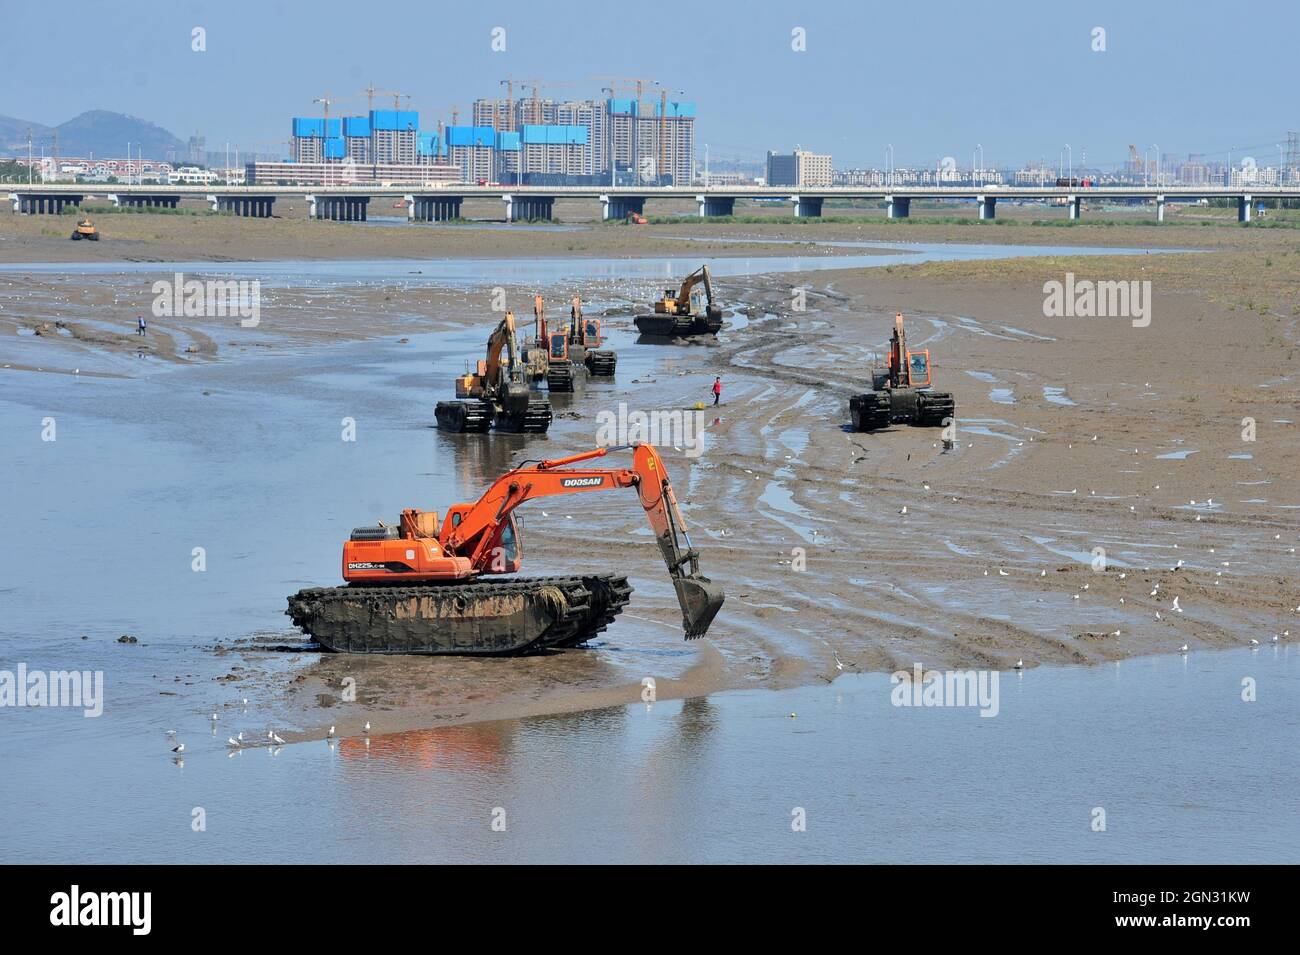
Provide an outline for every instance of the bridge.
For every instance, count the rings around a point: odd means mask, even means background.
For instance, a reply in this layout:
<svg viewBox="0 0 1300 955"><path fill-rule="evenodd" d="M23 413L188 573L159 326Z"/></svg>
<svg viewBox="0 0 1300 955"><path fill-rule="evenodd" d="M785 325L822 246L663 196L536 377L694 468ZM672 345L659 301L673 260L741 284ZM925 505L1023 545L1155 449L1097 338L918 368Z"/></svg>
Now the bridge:
<svg viewBox="0 0 1300 955"><path fill-rule="evenodd" d="M508 222L552 218L556 200L585 199L600 201L604 219L620 220L634 212L643 215L646 203L658 199L694 200L702 218L733 215L737 200L764 200L788 203L796 217L820 217L828 200L876 200L885 206L889 219L909 218L912 200L976 201L981 221L994 219L998 202L1048 200L1064 206L1070 219L1081 218L1084 200L1141 201L1155 203L1157 221L1164 221L1166 203L1215 199L1236 201L1239 222L1251 222L1253 202L1268 199L1300 199L1300 187L1200 186L1027 186L963 185L924 187L841 186L808 189L762 186L692 187L583 186L543 187L443 183L420 185L357 184L312 187L262 184L243 186L124 184L37 184L2 187L15 212L31 214L60 214L66 206L78 206L92 193L115 205L142 208L175 208L184 199L208 202L213 210L251 217L270 217L277 198L293 196L307 201L311 218L345 221L366 221L370 199L396 199L404 202L408 219L415 221L444 221L459 218L464 199L498 199Z"/></svg>

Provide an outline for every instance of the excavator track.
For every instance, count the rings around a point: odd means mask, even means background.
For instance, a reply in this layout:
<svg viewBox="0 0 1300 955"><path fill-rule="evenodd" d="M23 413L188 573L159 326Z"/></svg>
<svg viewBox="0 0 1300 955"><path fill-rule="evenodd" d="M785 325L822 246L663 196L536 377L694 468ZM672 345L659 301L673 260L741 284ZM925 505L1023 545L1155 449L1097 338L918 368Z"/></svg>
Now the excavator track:
<svg viewBox="0 0 1300 955"><path fill-rule="evenodd" d="M471 400L469 401L441 401L437 403L435 411L438 427L442 430L454 433L485 433L492 425L492 409L490 403L483 401Z"/></svg>
<svg viewBox="0 0 1300 955"><path fill-rule="evenodd" d="M869 392L850 397L850 410L854 431L865 432L885 429L891 424L890 400L886 392Z"/></svg>
<svg viewBox="0 0 1300 955"><path fill-rule="evenodd" d="M603 377L611 377L615 375L617 359L616 353L611 350L594 350L588 352L586 356L586 365L589 372L592 376Z"/></svg>
<svg viewBox="0 0 1300 955"><path fill-rule="evenodd" d="M624 576L603 574L582 576L502 579L460 584L405 586L361 585L304 589L288 599L287 615L326 651L383 654L504 656L525 654L580 645L606 629L628 603L633 589Z"/></svg>
<svg viewBox="0 0 1300 955"><path fill-rule="evenodd" d="M554 416L549 399L544 396L534 394L530 395L526 409L521 412L500 412L492 423L496 430L509 433L546 433Z"/></svg>
<svg viewBox="0 0 1300 955"><path fill-rule="evenodd" d="M896 389L892 391L874 391L850 397L850 410L854 430L861 432L883 430L893 423L919 427L942 427L955 416L955 400L952 394L904 389Z"/></svg>
<svg viewBox="0 0 1300 955"><path fill-rule="evenodd" d="M574 378L572 365L567 361L557 361L549 364L546 377L548 390L552 392L574 392Z"/></svg>
<svg viewBox="0 0 1300 955"><path fill-rule="evenodd" d="M942 427L955 416L955 399L951 393L929 392L922 392L918 397L917 416L916 425L923 427Z"/></svg>

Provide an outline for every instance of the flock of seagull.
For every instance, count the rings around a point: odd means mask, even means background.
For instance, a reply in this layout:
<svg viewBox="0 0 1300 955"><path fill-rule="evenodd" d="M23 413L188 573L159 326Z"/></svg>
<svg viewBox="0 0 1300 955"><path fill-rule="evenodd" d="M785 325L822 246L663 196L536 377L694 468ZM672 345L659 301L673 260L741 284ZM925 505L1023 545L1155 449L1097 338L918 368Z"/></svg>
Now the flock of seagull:
<svg viewBox="0 0 1300 955"><path fill-rule="evenodd" d="M228 737L226 743L231 757L247 746L254 745L252 741L246 741L243 732L239 732L234 736ZM286 742L273 728L269 728L265 736L266 746L270 747L273 755L278 754L279 750ZM177 742L170 750L175 759L179 762L186 750L185 742ZM371 723L367 719L362 730L368 746L371 729ZM166 729L165 735L169 741L175 742L177 734L176 729ZM331 724L325 736L332 742L336 736L336 727ZM215 726L219 719L219 713L213 712L210 717L215 735ZM246 708L248 701L245 697L241 702Z"/></svg>

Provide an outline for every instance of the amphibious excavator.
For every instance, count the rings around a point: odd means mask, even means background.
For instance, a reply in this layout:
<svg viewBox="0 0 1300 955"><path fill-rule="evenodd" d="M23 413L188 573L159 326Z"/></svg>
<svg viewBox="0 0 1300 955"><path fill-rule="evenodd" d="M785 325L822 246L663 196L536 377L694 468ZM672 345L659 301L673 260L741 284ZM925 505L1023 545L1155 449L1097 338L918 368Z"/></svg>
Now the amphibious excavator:
<svg viewBox="0 0 1300 955"><path fill-rule="evenodd" d="M654 314L635 316L635 324L643 335L659 337L683 337L701 335L716 335L722 325L722 309L715 304L710 272L706 264L688 276L677 292L666 288L663 298L654 304Z"/></svg>
<svg viewBox="0 0 1300 955"><path fill-rule="evenodd" d="M496 480L475 504L453 504L440 519L436 511L403 510L398 526L357 527L343 546L342 573L346 586L302 590L288 598L287 616L327 651L354 653L508 655L575 646L604 630L627 605L632 589L625 576L603 573L552 577L491 579L493 575L515 574L521 563L521 537L514 510L526 502L547 496L635 488L668 569L682 613L686 640L703 636L724 602L723 588L700 573L698 552L693 548L661 457L652 445L636 444L617 448L600 448L563 458L524 463ZM631 468L573 467L617 451L632 451Z"/></svg>
<svg viewBox="0 0 1300 955"><path fill-rule="evenodd" d="M99 241L100 234L97 228L89 217L79 221L70 236L71 240L77 241L85 239L91 241Z"/></svg>
<svg viewBox="0 0 1300 955"><path fill-rule="evenodd" d="M584 317L579 296L572 298L568 335L568 341L571 356L583 363L591 375L599 377L612 377L616 372L617 355L613 349L601 347L603 343L601 320Z"/></svg>
<svg viewBox="0 0 1300 955"><path fill-rule="evenodd" d="M455 383L457 400L437 402L436 415L439 428L451 432L487 432L490 428L511 433L545 433L553 418L549 400L529 389L523 362L518 353L514 313L508 312L488 338L486 357L478 361L476 369L458 377Z"/></svg>
<svg viewBox="0 0 1300 955"><path fill-rule="evenodd" d="M552 330L547 322L542 295L534 295L534 310L533 338L526 340L523 352L527 381L535 384L545 381L550 392L570 392L574 391L573 370L570 360L567 330Z"/></svg>
<svg viewBox="0 0 1300 955"><path fill-rule="evenodd" d="M850 410L854 429L861 432L883 429L895 422L924 427L942 427L955 414L955 403L952 393L930 391L931 381L930 353L928 349L908 351L902 313L896 313L887 367L872 367L872 391L850 397Z"/></svg>

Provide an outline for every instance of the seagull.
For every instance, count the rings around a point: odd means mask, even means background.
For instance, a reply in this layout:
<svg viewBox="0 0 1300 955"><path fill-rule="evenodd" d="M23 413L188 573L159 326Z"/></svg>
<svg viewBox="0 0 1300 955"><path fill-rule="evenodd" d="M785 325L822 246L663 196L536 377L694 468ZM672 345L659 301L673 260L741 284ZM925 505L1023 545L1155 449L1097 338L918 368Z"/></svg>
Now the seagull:
<svg viewBox="0 0 1300 955"><path fill-rule="evenodd" d="M909 512L907 506L903 506L899 512L900 515L905 515Z"/></svg>
<svg viewBox="0 0 1300 955"><path fill-rule="evenodd" d="M285 741L277 735L273 733L272 736L272 740L277 744L283 745Z"/></svg>
<svg viewBox="0 0 1300 955"><path fill-rule="evenodd" d="M232 737L228 737L227 744L231 747L236 748L241 745L239 741Z"/></svg>
<svg viewBox="0 0 1300 955"><path fill-rule="evenodd" d="M1279 637L1276 633L1272 637L1272 642L1275 643L1279 642Z"/></svg>
<svg viewBox="0 0 1300 955"><path fill-rule="evenodd" d="M1259 645L1259 641L1255 638L1251 638L1249 643L1253 646L1257 646Z"/></svg>
<svg viewBox="0 0 1300 955"><path fill-rule="evenodd" d="M1153 588L1153 589L1148 596L1155 596L1159 588L1158 582Z"/></svg>
<svg viewBox="0 0 1300 955"><path fill-rule="evenodd" d="M214 722L218 720L218 715L215 711L211 716L211 720L214 721Z"/></svg>
<svg viewBox="0 0 1300 955"><path fill-rule="evenodd" d="M999 568L998 572L999 576L1005 577L1010 575L1005 571Z"/></svg>
<svg viewBox="0 0 1300 955"><path fill-rule="evenodd" d="M333 737L335 733L335 726L331 725L327 733L327 737Z"/></svg>
<svg viewBox="0 0 1300 955"><path fill-rule="evenodd" d="M1040 577L1045 577L1046 575L1046 571L1044 570L1040 570Z"/></svg>
<svg viewBox="0 0 1300 955"><path fill-rule="evenodd" d="M180 743L175 747L171 750L174 754L178 754L182 753L185 749L185 743Z"/></svg>
<svg viewBox="0 0 1300 955"><path fill-rule="evenodd" d="M1018 670L1022 670L1024 665L1023 663L1023 659L1018 659L1014 665L1014 669Z"/></svg>
<svg viewBox="0 0 1300 955"><path fill-rule="evenodd" d="M1184 643L1179 649L1179 652L1186 654L1188 651L1188 645Z"/></svg>
<svg viewBox="0 0 1300 955"><path fill-rule="evenodd" d="M1155 618L1156 620L1160 620L1163 618L1158 610L1155 613Z"/></svg>
<svg viewBox="0 0 1300 955"><path fill-rule="evenodd" d="M1176 596L1173 601L1173 609L1177 612L1181 613L1183 611L1179 605L1179 597Z"/></svg>
<svg viewBox="0 0 1300 955"><path fill-rule="evenodd" d="M243 698L241 701L242 705L247 706L248 702L247 698Z"/></svg>
<svg viewBox="0 0 1300 955"><path fill-rule="evenodd" d="M837 671L841 671L844 669L844 665L841 660L837 652L833 650L833 654L835 661Z"/></svg>
<svg viewBox="0 0 1300 955"><path fill-rule="evenodd" d="M364 732L369 733L371 729L371 723L367 720L364 726Z"/></svg>

